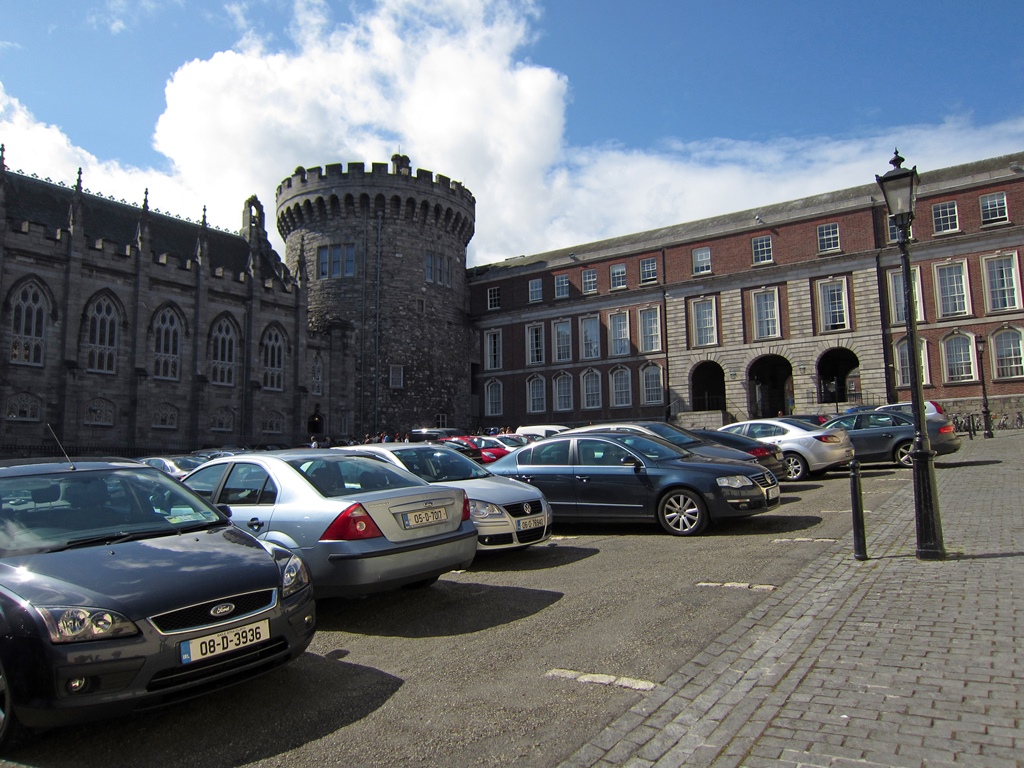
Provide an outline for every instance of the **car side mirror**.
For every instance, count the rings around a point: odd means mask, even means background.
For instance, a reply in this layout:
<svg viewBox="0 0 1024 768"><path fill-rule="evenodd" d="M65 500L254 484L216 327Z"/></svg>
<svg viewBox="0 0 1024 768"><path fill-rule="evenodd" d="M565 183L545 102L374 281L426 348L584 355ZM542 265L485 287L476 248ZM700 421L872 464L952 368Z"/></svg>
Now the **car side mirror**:
<svg viewBox="0 0 1024 768"><path fill-rule="evenodd" d="M221 503L216 505L218 510L222 512L226 517L231 518L232 516L232 512L229 505Z"/></svg>
<svg viewBox="0 0 1024 768"><path fill-rule="evenodd" d="M620 460L620 464L624 466L630 466L635 469L639 469L642 465L640 461L634 457L630 455L625 455Z"/></svg>

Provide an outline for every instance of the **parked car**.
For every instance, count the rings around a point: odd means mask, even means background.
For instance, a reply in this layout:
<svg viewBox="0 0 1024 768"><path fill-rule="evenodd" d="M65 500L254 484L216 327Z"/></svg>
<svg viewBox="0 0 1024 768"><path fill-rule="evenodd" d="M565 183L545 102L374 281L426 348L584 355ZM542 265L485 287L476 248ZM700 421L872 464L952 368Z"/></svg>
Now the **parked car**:
<svg viewBox="0 0 1024 768"><path fill-rule="evenodd" d="M516 434L522 435L536 439L544 438L566 430L568 427L557 425L527 425L516 428Z"/></svg>
<svg viewBox="0 0 1024 768"><path fill-rule="evenodd" d="M794 414L782 417L804 421L815 426L821 426L835 415L816 413L814 414Z"/></svg>
<svg viewBox="0 0 1024 768"><path fill-rule="evenodd" d="M903 413L913 418L913 406L912 402L898 402L879 406L875 409L881 411L895 411ZM944 415L944 410L938 402L931 400L926 400L924 403L926 416Z"/></svg>
<svg viewBox="0 0 1024 768"><path fill-rule="evenodd" d="M549 501L556 522L657 522L669 533L682 536L698 534L710 523L728 517L749 516L777 507L781 500L776 476L749 462L704 459L656 437L625 432L555 435L519 449L489 466L491 472L527 482L539 489Z"/></svg>
<svg viewBox="0 0 1024 768"><path fill-rule="evenodd" d="M471 521L468 496L459 488L430 485L412 473L370 458L348 455L332 449L297 449L285 451L255 453L214 459L183 478L184 483L213 503L228 505L235 522L261 539L284 546L303 557L310 569L316 598L357 596L407 586L430 586L446 571L468 567L475 555L477 531Z"/></svg>
<svg viewBox="0 0 1024 768"><path fill-rule="evenodd" d="M436 442L443 445L447 445L459 451L473 460L479 463L489 462L494 460L493 456L484 457L482 448L480 443L468 436L455 436L439 438Z"/></svg>
<svg viewBox="0 0 1024 768"><path fill-rule="evenodd" d="M916 430L913 418L897 411L876 411L856 413L838 417L826 423L825 428L845 428L854 446L856 458L863 462L892 462L909 467L913 465L912 451ZM951 421L942 414L926 418L927 429L932 450L939 455L947 455L960 450L961 442Z"/></svg>
<svg viewBox="0 0 1024 768"><path fill-rule="evenodd" d="M183 700L255 677L301 656L315 634L316 616L309 574L301 559L280 546L262 542L231 524L227 516L160 471L131 460L75 458L74 462L54 459L5 460L0 463L0 746L8 749L24 728L50 728L132 713Z"/></svg>
<svg viewBox="0 0 1024 768"><path fill-rule="evenodd" d="M423 442L436 441L452 437L465 436L469 434L466 430L459 428L437 427L439 428L421 428L410 430L409 435L410 442Z"/></svg>
<svg viewBox="0 0 1024 768"><path fill-rule="evenodd" d="M191 455L181 456L150 456L138 460L171 476L179 479L192 470L202 465L207 459L201 456Z"/></svg>
<svg viewBox="0 0 1024 768"><path fill-rule="evenodd" d="M462 488L469 498L471 518L478 531L478 550L521 548L550 538L552 519L551 510L543 495L533 486L508 478L495 475L476 462L444 445L417 444L413 445L400 443L334 449L346 452L377 457L410 471L429 483L440 483Z"/></svg>
<svg viewBox="0 0 1024 768"><path fill-rule="evenodd" d="M783 452L778 446L764 443L758 440L734 433L708 429L689 430L695 435L707 441L717 443L735 450L742 451L753 457L757 462L770 471L778 478L785 478L786 472L783 460Z"/></svg>
<svg viewBox="0 0 1024 768"><path fill-rule="evenodd" d="M527 444L529 440L526 436L514 434L497 434L492 436L504 444L509 450L513 450Z"/></svg>
<svg viewBox="0 0 1024 768"><path fill-rule="evenodd" d="M811 473L821 473L847 464L854 456L854 448L849 436L843 429L825 429L797 419L784 417L776 419L761 419L744 421L724 426L720 430L754 438L766 443L778 445L783 452L786 479L793 481L805 480Z"/></svg>
<svg viewBox="0 0 1024 768"><path fill-rule="evenodd" d="M658 437L690 452L708 458L755 462L757 459L748 453L705 439L691 431L665 422L653 421L637 421L590 425L571 429L559 434L574 434L600 432L627 432Z"/></svg>

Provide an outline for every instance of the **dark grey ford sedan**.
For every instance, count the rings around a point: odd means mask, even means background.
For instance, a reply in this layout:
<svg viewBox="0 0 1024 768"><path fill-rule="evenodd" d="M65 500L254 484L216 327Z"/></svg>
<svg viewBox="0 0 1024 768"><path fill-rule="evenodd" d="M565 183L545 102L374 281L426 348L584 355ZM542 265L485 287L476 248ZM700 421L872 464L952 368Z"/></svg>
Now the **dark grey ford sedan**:
<svg viewBox="0 0 1024 768"><path fill-rule="evenodd" d="M302 560L284 548L262 543L232 524L228 517L167 475L135 461L113 459L0 461L0 750L9 749L26 728L58 726L121 715L180 701L262 674L303 654L315 631L316 617L309 575Z"/></svg>

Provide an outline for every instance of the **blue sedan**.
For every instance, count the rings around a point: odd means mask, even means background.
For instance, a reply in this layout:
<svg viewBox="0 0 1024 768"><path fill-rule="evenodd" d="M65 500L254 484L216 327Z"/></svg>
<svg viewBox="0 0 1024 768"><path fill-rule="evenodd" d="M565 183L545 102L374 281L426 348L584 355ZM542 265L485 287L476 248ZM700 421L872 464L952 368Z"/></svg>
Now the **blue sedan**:
<svg viewBox="0 0 1024 768"><path fill-rule="evenodd" d="M525 481L539 488L551 504L555 522L610 522L657 521L667 533L683 536L698 534L717 519L754 515L777 507L780 502L778 479L756 463L702 458L656 437L625 433L589 433L551 437L520 449L488 465L491 472Z"/></svg>

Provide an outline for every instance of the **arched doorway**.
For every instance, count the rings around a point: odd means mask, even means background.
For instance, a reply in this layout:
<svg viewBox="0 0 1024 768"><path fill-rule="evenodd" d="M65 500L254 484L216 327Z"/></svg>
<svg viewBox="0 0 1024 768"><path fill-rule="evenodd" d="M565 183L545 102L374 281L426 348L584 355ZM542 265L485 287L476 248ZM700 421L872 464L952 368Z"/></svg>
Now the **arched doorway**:
<svg viewBox="0 0 1024 768"><path fill-rule="evenodd" d="M693 411L724 411L726 402L725 393L725 378L723 369L717 362L705 361L698 364L691 373L691 407Z"/></svg>
<svg viewBox="0 0 1024 768"><path fill-rule="evenodd" d="M860 399L859 374L859 359L852 351L844 347L829 349L819 359L817 367L818 402L822 404L837 404Z"/></svg>
<svg viewBox="0 0 1024 768"><path fill-rule="evenodd" d="M306 431L308 435L315 436L323 435L325 426L323 416L320 411L320 406L316 405L313 414L308 417L307 422L307 427Z"/></svg>
<svg viewBox="0 0 1024 768"><path fill-rule="evenodd" d="M791 363L784 357L777 355L766 355L754 361L748 370L748 408L751 418L763 418L776 417L779 413L788 414L793 412L794 401Z"/></svg>

